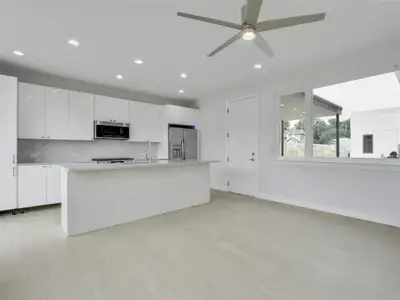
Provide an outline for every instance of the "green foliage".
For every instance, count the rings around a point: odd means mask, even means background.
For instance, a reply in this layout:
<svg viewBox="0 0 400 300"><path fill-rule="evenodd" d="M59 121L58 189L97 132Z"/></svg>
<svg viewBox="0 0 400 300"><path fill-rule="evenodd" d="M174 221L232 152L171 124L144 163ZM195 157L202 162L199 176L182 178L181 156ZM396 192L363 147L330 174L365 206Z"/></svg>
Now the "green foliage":
<svg viewBox="0 0 400 300"><path fill-rule="evenodd" d="M314 135L313 139L314 144L335 144L336 140L336 118L331 118L326 121L321 119L315 119L313 123L313 129ZM339 122L339 138L350 138L350 119L348 119ZM305 130L304 120L300 120L295 126L295 130Z"/></svg>

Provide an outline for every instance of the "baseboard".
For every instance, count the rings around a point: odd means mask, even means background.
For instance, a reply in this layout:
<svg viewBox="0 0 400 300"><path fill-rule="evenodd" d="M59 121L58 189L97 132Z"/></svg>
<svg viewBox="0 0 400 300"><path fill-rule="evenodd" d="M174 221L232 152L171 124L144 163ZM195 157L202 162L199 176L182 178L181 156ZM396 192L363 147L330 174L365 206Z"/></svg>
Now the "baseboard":
<svg viewBox="0 0 400 300"><path fill-rule="evenodd" d="M285 204L303 208L314 210L322 212L334 214L352 218L371 222L396 227L400 227L399 221L396 221L385 219L375 216L365 214L355 213L354 212L336 208L319 206L312 204L307 203L307 204L297 202L292 200L284 199L276 200L279 198L263 193L257 194L257 198L273 202Z"/></svg>

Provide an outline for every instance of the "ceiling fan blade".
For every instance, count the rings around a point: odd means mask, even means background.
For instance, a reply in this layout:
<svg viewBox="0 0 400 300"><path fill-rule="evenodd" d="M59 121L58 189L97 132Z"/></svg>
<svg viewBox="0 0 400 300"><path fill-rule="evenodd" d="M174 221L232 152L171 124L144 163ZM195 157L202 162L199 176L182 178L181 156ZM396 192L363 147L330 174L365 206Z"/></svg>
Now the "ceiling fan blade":
<svg viewBox="0 0 400 300"><path fill-rule="evenodd" d="M261 7L263 0L247 0L246 11L245 23L249 25L255 26L257 23Z"/></svg>
<svg viewBox="0 0 400 300"><path fill-rule="evenodd" d="M232 44L236 41L241 38L242 34L242 32L239 32L239 33L235 35L223 44L217 48L209 54L208 53L208 57L211 57L218 53L227 47Z"/></svg>
<svg viewBox="0 0 400 300"><path fill-rule="evenodd" d="M235 29L240 30L242 29L242 25L230 22L219 20L205 17L179 12L177 14L178 16L196 20L205 22L231 28Z"/></svg>
<svg viewBox="0 0 400 300"><path fill-rule="evenodd" d="M287 18L281 19L272 20L261 22L256 25L256 30L259 32L268 31L286 27L289 27L304 24L320 21L324 20L326 16L326 13L319 13L321 14L316 14L301 16Z"/></svg>
<svg viewBox="0 0 400 300"><path fill-rule="evenodd" d="M257 33L254 41L258 48L263 51L266 55L270 57L274 57L275 56L273 51L269 45L266 41L261 35L262 34Z"/></svg>

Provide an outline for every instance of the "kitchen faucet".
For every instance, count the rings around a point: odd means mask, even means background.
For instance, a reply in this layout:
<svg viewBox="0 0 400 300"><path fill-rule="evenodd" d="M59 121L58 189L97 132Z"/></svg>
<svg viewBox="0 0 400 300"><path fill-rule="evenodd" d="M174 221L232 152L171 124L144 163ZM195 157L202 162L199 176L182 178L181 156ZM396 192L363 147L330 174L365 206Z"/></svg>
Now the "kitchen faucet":
<svg viewBox="0 0 400 300"><path fill-rule="evenodd" d="M151 160L151 143L150 141L146 141L144 145L144 149L145 157L146 160Z"/></svg>

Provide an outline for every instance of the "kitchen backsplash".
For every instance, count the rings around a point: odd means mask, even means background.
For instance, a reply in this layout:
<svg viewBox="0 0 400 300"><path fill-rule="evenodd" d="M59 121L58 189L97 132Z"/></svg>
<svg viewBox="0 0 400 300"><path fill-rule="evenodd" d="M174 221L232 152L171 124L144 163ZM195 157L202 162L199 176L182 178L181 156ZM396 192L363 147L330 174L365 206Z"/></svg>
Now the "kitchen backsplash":
<svg viewBox="0 0 400 300"><path fill-rule="evenodd" d="M89 162L92 158L99 157L132 157L140 159L145 158L144 149L144 143L134 143L123 141L110 141L106 140L92 141L70 141L38 140L18 139L18 163L62 163L85 162ZM157 143L151 143L151 156L155 158L157 155Z"/></svg>

